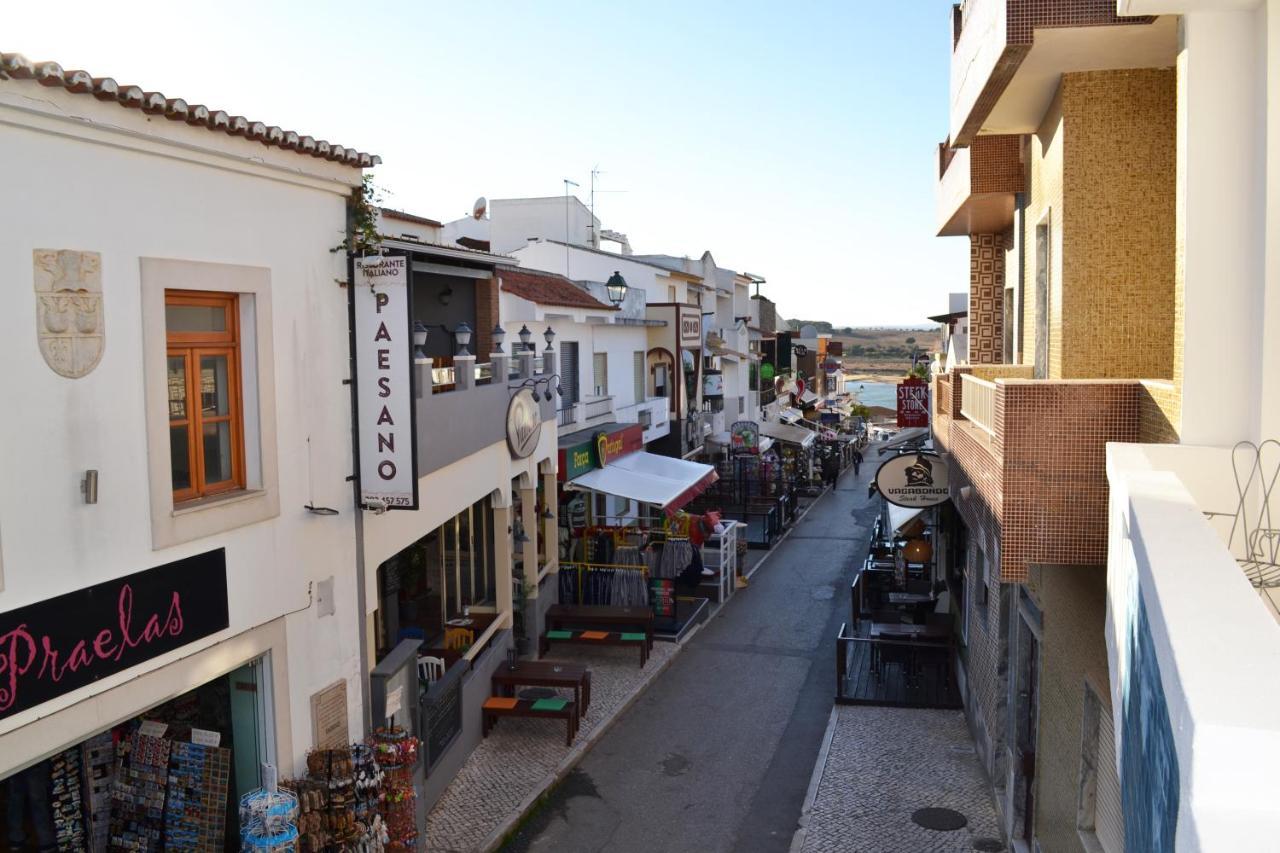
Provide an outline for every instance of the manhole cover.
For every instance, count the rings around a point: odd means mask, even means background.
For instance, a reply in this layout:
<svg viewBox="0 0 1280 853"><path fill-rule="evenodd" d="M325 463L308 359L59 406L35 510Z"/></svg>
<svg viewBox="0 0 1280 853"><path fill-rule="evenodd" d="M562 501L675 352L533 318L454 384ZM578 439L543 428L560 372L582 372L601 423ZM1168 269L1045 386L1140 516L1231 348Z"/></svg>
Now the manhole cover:
<svg viewBox="0 0 1280 853"><path fill-rule="evenodd" d="M981 853L1002 853L1007 850L1005 844L1001 841L997 839L984 837L973 840L972 849Z"/></svg>
<svg viewBox="0 0 1280 853"><path fill-rule="evenodd" d="M927 829L939 831L954 831L964 828L967 824L967 818L962 814L954 810L943 808L923 808L913 812L912 819L916 824Z"/></svg>

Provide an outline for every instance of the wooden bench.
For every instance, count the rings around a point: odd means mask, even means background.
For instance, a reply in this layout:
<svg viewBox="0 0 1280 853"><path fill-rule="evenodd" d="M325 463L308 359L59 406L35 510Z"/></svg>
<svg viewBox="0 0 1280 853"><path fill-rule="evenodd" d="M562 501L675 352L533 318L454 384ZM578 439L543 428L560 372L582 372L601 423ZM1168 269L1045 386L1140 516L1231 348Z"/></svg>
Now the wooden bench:
<svg viewBox="0 0 1280 853"><path fill-rule="evenodd" d="M564 700L564 705L557 709L535 708L539 700L519 699L500 697L490 697L482 707L482 736L487 737L488 733L497 724L499 717L516 717L554 719L564 719L566 723L566 745L570 747L578 731L579 721L578 706L573 700Z"/></svg>
<svg viewBox="0 0 1280 853"><path fill-rule="evenodd" d="M591 646L634 646L639 648L641 668L646 664L650 648L647 635L639 632L573 631L567 630L549 630L540 636L540 654L546 654L549 650L551 643L564 643Z"/></svg>
<svg viewBox="0 0 1280 853"><path fill-rule="evenodd" d="M647 606L616 606L555 604L548 609L545 618L545 630L577 630L596 629L616 633L644 632L649 652L653 647L653 610Z"/></svg>

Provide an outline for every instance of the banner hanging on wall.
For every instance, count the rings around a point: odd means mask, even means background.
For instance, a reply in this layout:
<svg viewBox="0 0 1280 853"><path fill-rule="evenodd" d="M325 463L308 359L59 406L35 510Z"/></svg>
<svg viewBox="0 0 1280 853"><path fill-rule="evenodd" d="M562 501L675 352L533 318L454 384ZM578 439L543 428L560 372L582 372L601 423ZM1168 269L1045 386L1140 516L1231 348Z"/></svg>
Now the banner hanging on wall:
<svg viewBox="0 0 1280 853"><path fill-rule="evenodd" d="M359 477L361 504L367 509L418 509L418 487L412 356L412 316L407 259L406 255L354 258L350 299L351 323L354 339Z"/></svg>
<svg viewBox="0 0 1280 853"><path fill-rule="evenodd" d="M897 426L901 428L916 427L927 427L929 423L928 383L918 378L909 378L898 384L897 389Z"/></svg>

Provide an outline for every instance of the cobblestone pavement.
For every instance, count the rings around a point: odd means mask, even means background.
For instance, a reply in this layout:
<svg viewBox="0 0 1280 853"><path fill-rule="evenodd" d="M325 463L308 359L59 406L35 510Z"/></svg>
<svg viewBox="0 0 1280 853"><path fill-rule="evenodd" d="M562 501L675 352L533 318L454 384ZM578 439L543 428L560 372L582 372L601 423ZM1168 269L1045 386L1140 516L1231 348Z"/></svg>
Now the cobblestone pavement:
<svg viewBox="0 0 1280 853"><path fill-rule="evenodd" d="M978 839L999 839L996 813L961 711L846 706L838 708L834 733L798 853L968 853ZM951 808L968 818L968 825L960 830L944 832L925 829L912 822L912 812L925 807Z"/></svg>
<svg viewBox="0 0 1280 853"><path fill-rule="evenodd" d="M598 727L610 720L630 698L641 692L678 650L674 644L657 642L646 666L639 668L634 648L584 648L563 647L556 650L555 659L587 664L592 672L591 704L582 719L574 748L565 746L563 721L504 719L474 751L427 817L426 851L449 853L480 850L487 837L525 801Z"/></svg>

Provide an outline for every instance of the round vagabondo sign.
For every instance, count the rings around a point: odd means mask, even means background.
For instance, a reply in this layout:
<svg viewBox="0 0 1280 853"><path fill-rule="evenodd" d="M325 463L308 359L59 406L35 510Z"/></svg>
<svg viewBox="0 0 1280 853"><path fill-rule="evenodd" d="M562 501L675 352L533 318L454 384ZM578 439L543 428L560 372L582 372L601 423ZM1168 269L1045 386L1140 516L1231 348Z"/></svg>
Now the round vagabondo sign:
<svg viewBox="0 0 1280 853"><path fill-rule="evenodd" d="M528 458L536 448L540 437L542 426L540 407L530 388L524 388L512 395L507 412L506 423L507 440L511 454L516 459Z"/></svg>
<svg viewBox="0 0 1280 853"><path fill-rule="evenodd" d="M875 479L878 490L889 502L903 507L920 508L933 506L944 502L949 496L947 467L935 453L911 452L892 458L881 464Z"/></svg>

